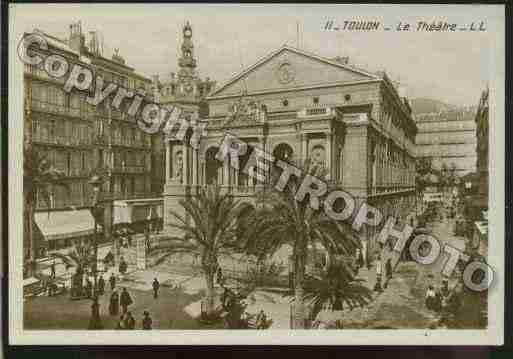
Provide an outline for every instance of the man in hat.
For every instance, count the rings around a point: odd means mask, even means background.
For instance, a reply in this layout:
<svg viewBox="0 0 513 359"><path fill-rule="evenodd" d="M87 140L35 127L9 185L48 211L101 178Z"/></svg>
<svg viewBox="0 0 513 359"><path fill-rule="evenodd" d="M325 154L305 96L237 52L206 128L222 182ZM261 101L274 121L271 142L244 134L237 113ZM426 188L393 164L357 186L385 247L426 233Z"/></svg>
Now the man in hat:
<svg viewBox="0 0 513 359"><path fill-rule="evenodd" d="M133 301L130 295L127 291L126 288L123 288L120 298L120 303L122 308L123 314L126 314L127 312L128 306L132 304L133 302Z"/></svg>
<svg viewBox="0 0 513 359"><path fill-rule="evenodd" d="M381 256L378 255L377 257L376 264L376 282L373 290L379 293L383 291L381 284L382 278L382 265Z"/></svg>
<svg viewBox="0 0 513 359"><path fill-rule="evenodd" d="M109 279L110 287L112 292L115 288L116 284L116 279L113 272L112 274L111 272L111 275Z"/></svg>
<svg viewBox="0 0 513 359"><path fill-rule="evenodd" d="M143 313L144 317L142 321L142 329L145 330L151 330L152 328L152 320L150 316L148 311L144 311Z"/></svg>
<svg viewBox="0 0 513 359"><path fill-rule="evenodd" d="M154 299L157 299L158 297L158 291L160 287L160 284L156 277L154 280L152 284L152 289L153 287L154 296L153 294Z"/></svg>
<svg viewBox="0 0 513 359"><path fill-rule="evenodd" d="M98 293L99 295L103 295L105 290L105 281L102 275L100 275L100 278L98 280Z"/></svg>

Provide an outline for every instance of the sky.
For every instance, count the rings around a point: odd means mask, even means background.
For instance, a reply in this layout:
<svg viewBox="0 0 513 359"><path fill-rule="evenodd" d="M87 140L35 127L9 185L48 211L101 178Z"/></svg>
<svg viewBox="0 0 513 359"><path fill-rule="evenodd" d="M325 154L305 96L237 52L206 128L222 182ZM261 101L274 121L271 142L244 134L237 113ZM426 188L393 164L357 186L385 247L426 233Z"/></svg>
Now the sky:
<svg viewBox="0 0 513 359"><path fill-rule="evenodd" d="M66 38L72 22L81 20L83 32L98 30L104 35L104 55L110 57L116 47L129 65L149 77L155 74L162 76L178 70L177 62L184 22L189 21L193 28L193 38L200 76L209 77L222 84L240 71L285 44L327 57L348 56L351 63L370 70L383 70L406 87L406 95L411 98L426 97L457 105L477 105L481 92L496 75L495 63L496 59L497 26L502 26L501 8L494 6L464 5L455 6L439 5L291 5L257 4L251 5L214 4L200 4L11 4L10 15L12 39L19 39L24 32L38 28L55 36ZM446 21L460 26L483 21L488 31L439 33L409 31L323 31L327 19L339 24L345 21L376 21L395 29L399 22L412 24L415 28L418 21Z"/></svg>

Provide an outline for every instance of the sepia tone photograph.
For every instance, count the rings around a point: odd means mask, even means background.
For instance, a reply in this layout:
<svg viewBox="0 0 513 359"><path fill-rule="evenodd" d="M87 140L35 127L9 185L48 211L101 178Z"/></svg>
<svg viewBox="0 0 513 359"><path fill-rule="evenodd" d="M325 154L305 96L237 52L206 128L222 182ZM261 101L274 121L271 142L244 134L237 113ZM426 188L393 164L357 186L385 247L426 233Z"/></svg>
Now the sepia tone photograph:
<svg viewBox="0 0 513 359"><path fill-rule="evenodd" d="M26 344L359 344L502 344L504 307L504 6L467 5L449 6L362 5L102 4L11 4L9 11L9 157L9 323L11 343Z"/></svg>

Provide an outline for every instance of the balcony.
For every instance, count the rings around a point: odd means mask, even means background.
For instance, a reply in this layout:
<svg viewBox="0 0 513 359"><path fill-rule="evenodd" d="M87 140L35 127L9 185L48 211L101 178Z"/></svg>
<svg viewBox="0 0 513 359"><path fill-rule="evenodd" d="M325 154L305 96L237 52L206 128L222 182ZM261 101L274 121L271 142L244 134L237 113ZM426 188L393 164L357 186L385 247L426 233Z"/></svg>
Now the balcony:
<svg viewBox="0 0 513 359"><path fill-rule="evenodd" d="M44 137L37 133L33 135L33 141L44 144L50 144L62 146L88 146L92 144L91 140L87 138L79 138L71 136L48 136Z"/></svg>
<svg viewBox="0 0 513 359"><path fill-rule="evenodd" d="M51 81L55 83L64 84L66 79L66 77L56 78L53 77L48 75L48 74L45 70L33 65L27 65L26 63L25 67L25 71L24 71L26 75L30 75L33 77L44 80L49 81Z"/></svg>
<svg viewBox="0 0 513 359"><path fill-rule="evenodd" d="M114 166L113 171L113 172L120 173L143 173L147 172L145 166L132 166L124 165L126 166L120 165L122 166L117 165L119 166Z"/></svg>
<svg viewBox="0 0 513 359"><path fill-rule="evenodd" d="M316 107L314 108L305 108L299 111L298 110L297 117L300 118L331 118L335 116L336 116L335 109L330 107Z"/></svg>
<svg viewBox="0 0 513 359"><path fill-rule="evenodd" d="M32 111L38 111L55 114L62 115L70 116L80 118L87 118L90 113L86 111L82 112L79 108L68 107L60 105L53 104L33 99L32 102Z"/></svg>

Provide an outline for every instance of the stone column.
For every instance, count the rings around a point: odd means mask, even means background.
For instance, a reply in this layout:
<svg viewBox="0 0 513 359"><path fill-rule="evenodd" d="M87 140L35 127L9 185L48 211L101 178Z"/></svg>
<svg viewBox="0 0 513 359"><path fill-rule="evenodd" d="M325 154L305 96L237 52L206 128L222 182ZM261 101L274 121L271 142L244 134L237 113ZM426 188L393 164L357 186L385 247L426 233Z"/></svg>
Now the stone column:
<svg viewBox="0 0 513 359"><path fill-rule="evenodd" d="M261 136L259 139L259 141L260 149L265 153L267 153L266 143L266 139L265 136ZM265 183L269 182L270 174L268 170L265 174L265 179L266 179ZM261 183L257 181L257 184L263 184Z"/></svg>
<svg viewBox="0 0 513 359"><path fill-rule="evenodd" d="M308 141L307 134L303 134L305 133L301 134L301 155L300 153L302 164L304 165L307 159L308 153Z"/></svg>
<svg viewBox="0 0 513 359"><path fill-rule="evenodd" d="M229 160L225 160L224 162L223 160L223 185L228 187L230 184L229 179L230 181L230 165Z"/></svg>
<svg viewBox="0 0 513 359"><path fill-rule="evenodd" d="M196 186L198 183L198 150L193 148L192 151L192 185Z"/></svg>
<svg viewBox="0 0 513 359"><path fill-rule="evenodd" d="M171 147L170 142L167 138L165 141L166 141L165 146L166 146L166 150L165 157L166 155L165 170L165 182L168 183L171 176Z"/></svg>
<svg viewBox="0 0 513 359"><path fill-rule="evenodd" d="M182 146L182 167L183 165L182 172L182 185L187 185L189 181L188 171L189 163L188 165L189 159L189 154L188 147L186 142L184 142Z"/></svg>
<svg viewBox="0 0 513 359"><path fill-rule="evenodd" d="M331 180L332 174L332 134L330 133L326 133L326 163L327 173L326 178L327 180Z"/></svg>

